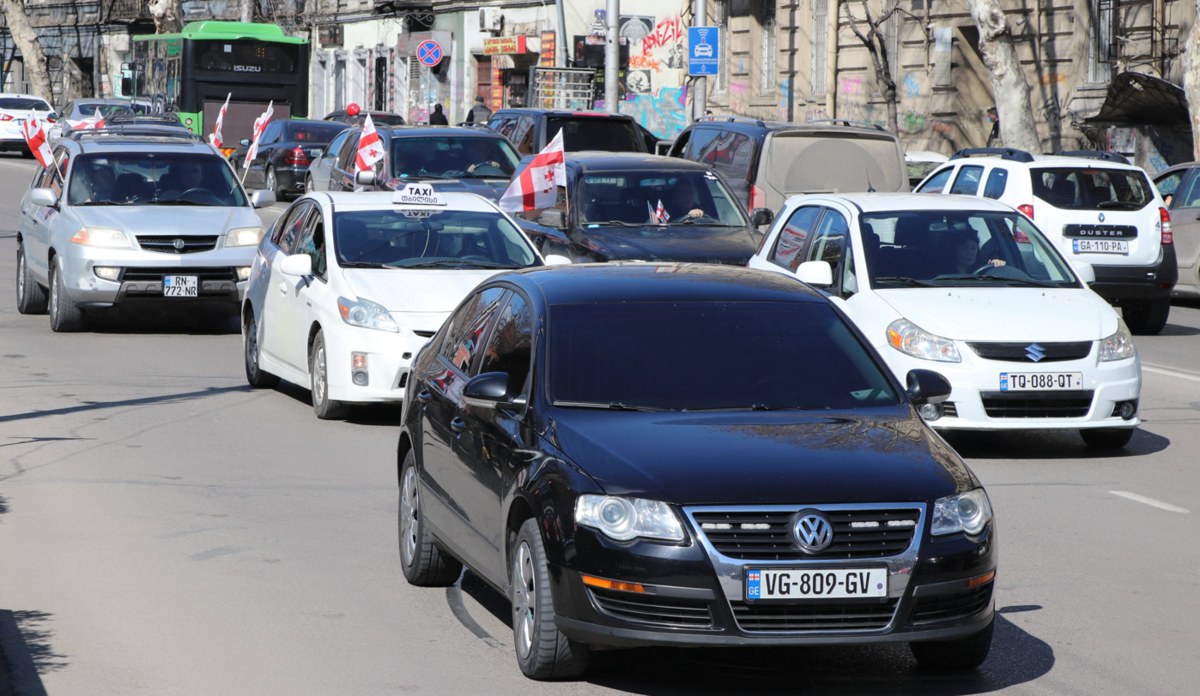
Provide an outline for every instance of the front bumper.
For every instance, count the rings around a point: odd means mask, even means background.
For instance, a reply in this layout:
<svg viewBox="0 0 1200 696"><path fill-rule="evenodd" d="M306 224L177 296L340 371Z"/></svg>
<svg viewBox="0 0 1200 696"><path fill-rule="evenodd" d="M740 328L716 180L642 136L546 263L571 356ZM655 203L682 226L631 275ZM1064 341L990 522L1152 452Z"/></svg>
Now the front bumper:
<svg viewBox="0 0 1200 696"><path fill-rule="evenodd" d="M413 358L433 334L423 330L421 335L403 325L398 333L342 325L331 331L326 331L327 371L330 398L337 401L357 403L402 402ZM355 353L361 355L366 364L365 369L356 369L354 363Z"/></svg>
<svg viewBox="0 0 1200 696"><path fill-rule="evenodd" d="M843 644L950 639L976 634L993 619L996 558L995 531L991 525L976 540L961 534L930 541L924 537L924 505L911 547L896 556L837 560L796 558L780 561L750 560L726 557L703 536L695 534L695 521L692 517L692 542L682 546L639 541L617 543L585 528L577 529L576 548L568 566L552 566L550 573L558 628L571 639L598 646L630 647L654 645L711 646ZM743 590L746 571L753 568L859 568L887 566L888 588L885 598L855 600L747 601ZM644 593L588 586L584 575L643 585Z"/></svg>
<svg viewBox="0 0 1200 696"><path fill-rule="evenodd" d="M130 249L109 249L69 245L58 257L62 264L67 296L79 306L89 308L106 308L132 300L154 300L166 303L220 302L239 303L244 295L249 269L253 262L255 247L218 249L200 254L166 254ZM163 295L163 277L167 275L195 276L198 280L199 296L194 298L168 297ZM96 268L117 268L117 277L114 281L97 275Z"/></svg>

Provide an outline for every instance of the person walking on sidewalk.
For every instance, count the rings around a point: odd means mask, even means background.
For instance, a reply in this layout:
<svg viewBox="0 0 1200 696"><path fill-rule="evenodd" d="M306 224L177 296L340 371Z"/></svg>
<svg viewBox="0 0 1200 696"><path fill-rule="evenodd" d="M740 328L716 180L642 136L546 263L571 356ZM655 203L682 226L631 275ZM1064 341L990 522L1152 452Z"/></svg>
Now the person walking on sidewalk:
<svg viewBox="0 0 1200 696"><path fill-rule="evenodd" d="M443 112L441 104L435 104L433 109L428 118L428 125L439 125L444 126L449 125L447 117Z"/></svg>
<svg viewBox="0 0 1200 696"><path fill-rule="evenodd" d="M476 95L473 106L468 112L466 118L466 123L486 124L493 112L486 106L484 97L481 95Z"/></svg>

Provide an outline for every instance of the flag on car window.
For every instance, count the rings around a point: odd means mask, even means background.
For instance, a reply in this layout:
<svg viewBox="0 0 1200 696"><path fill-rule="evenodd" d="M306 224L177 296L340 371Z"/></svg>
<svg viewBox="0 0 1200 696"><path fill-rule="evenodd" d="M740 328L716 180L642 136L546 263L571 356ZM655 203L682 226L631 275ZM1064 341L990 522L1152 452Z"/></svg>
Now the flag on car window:
<svg viewBox="0 0 1200 696"><path fill-rule="evenodd" d="M209 139L211 144L215 147L219 149L223 147L222 131L223 121L226 114L231 96L231 93L227 93L227 97L224 103L220 109L216 118L214 129Z"/></svg>
<svg viewBox="0 0 1200 696"><path fill-rule="evenodd" d="M375 165L384 158L384 150L380 136L377 131L369 114L364 119L355 159L355 171L371 171Z"/></svg>
<svg viewBox="0 0 1200 696"><path fill-rule="evenodd" d="M30 151L45 169L52 164L52 154L48 144L45 130L35 114L31 111L21 125L23 134Z"/></svg>
<svg viewBox="0 0 1200 696"><path fill-rule="evenodd" d="M531 161L528 165L510 184L500 199L498 207L508 212L514 212L553 207L557 197L556 186L566 186L566 179L562 129Z"/></svg>
<svg viewBox="0 0 1200 696"><path fill-rule="evenodd" d="M657 203L657 207L655 213L656 222L659 224L666 224L671 219L660 198Z"/></svg>
<svg viewBox="0 0 1200 696"><path fill-rule="evenodd" d="M258 143L270 120L273 114L273 99L268 105L267 109L254 121L252 138L243 164L243 174L248 169L250 162L257 156Z"/></svg>
<svg viewBox="0 0 1200 696"><path fill-rule="evenodd" d="M97 107L94 118L91 122L91 129L100 129L105 127L105 120L98 107Z"/></svg>

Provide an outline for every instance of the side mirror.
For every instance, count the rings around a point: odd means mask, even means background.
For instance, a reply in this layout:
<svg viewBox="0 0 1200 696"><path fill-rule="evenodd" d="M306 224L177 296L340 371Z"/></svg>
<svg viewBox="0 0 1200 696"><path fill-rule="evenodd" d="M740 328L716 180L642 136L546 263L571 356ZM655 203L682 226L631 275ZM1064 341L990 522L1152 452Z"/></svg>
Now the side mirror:
<svg viewBox="0 0 1200 696"><path fill-rule="evenodd" d="M317 148L311 148L310 152L311 154L311 159L315 159L324 156L324 148Z"/></svg>
<svg viewBox="0 0 1200 696"><path fill-rule="evenodd" d="M464 385L463 396L465 403L470 406L485 408L495 408L502 402L506 401L508 397L509 374L505 372L490 372L477 375L472 378Z"/></svg>
<svg viewBox="0 0 1200 696"><path fill-rule="evenodd" d="M358 171L355 175L355 183L359 185L368 186L374 185L376 180L375 171Z"/></svg>
<svg viewBox="0 0 1200 696"><path fill-rule="evenodd" d="M1085 261L1076 259L1071 262L1078 277L1085 285L1089 286L1096 281L1095 272L1091 264Z"/></svg>
<svg viewBox="0 0 1200 696"><path fill-rule="evenodd" d="M251 140L249 139L244 138L239 141L240 146L249 147Z"/></svg>
<svg viewBox="0 0 1200 696"><path fill-rule="evenodd" d="M252 206L256 209L268 207L274 204L277 200L274 191L268 190L256 190L251 193L250 199Z"/></svg>
<svg viewBox="0 0 1200 696"><path fill-rule="evenodd" d="M571 259L563 255L557 254L549 254L544 257L544 261L547 266L568 265L572 263Z"/></svg>
<svg viewBox="0 0 1200 696"><path fill-rule="evenodd" d="M756 227L760 227L771 224L774 220L774 212L767 208L756 208L751 211L751 224Z"/></svg>
<svg viewBox="0 0 1200 696"><path fill-rule="evenodd" d="M58 202L58 198L53 190L46 188L35 188L30 193L30 199L31 203L40 207L52 207L56 206Z"/></svg>
<svg viewBox="0 0 1200 696"><path fill-rule="evenodd" d="M292 254L283 258L280 265L280 269L283 274L288 276L305 277L312 275L313 271L311 255L303 254Z"/></svg>
<svg viewBox="0 0 1200 696"><path fill-rule="evenodd" d="M800 264L796 272L798 278L802 281L810 285L828 287L833 285L833 277L831 265L825 261L809 261Z"/></svg>
<svg viewBox="0 0 1200 696"><path fill-rule="evenodd" d="M947 379L940 373L924 369L915 369L909 371L906 376L907 386L906 390L911 402L916 406L941 403L949 397L952 389Z"/></svg>
<svg viewBox="0 0 1200 696"><path fill-rule="evenodd" d="M567 226L566 215L565 211L558 209L546 209L539 213L537 222L541 225L564 230Z"/></svg>

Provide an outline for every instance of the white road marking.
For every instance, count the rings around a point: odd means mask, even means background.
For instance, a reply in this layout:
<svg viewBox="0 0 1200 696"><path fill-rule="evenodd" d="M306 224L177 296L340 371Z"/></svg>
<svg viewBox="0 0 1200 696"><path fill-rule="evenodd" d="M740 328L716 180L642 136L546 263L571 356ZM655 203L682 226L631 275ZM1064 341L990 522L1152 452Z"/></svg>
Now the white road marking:
<svg viewBox="0 0 1200 696"><path fill-rule="evenodd" d="M1142 367L1143 371L1175 378L1190 380L1200 382L1200 374L1151 365L1143 364Z"/></svg>
<svg viewBox="0 0 1200 696"><path fill-rule="evenodd" d="M1134 493L1123 491L1109 491L1111 494L1167 511L1183 514L1188 514L1189 510L1151 498Z"/></svg>

